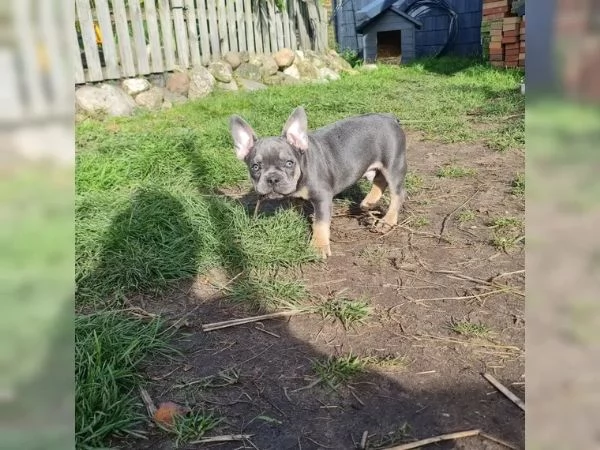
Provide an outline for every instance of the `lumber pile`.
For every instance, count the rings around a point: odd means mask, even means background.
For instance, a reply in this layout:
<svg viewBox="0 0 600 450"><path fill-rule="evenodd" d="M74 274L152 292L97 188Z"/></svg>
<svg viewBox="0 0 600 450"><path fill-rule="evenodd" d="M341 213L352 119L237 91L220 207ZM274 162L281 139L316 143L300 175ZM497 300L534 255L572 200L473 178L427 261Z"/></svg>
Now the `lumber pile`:
<svg viewBox="0 0 600 450"><path fill-rule="evenodd" d="M525 16L519 17L511 12L512 0L483 0L482 34L485 48L484 49L492 65L499 67L525 67Z"/></svg>

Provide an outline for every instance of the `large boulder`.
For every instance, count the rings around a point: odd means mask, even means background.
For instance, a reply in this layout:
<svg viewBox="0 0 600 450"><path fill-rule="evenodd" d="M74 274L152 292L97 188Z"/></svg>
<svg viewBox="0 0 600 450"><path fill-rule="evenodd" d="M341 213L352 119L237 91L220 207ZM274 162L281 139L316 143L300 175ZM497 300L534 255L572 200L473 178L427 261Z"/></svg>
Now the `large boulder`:
<svg viewBox="0 0 600 450"><path fill-rule="evenodd" d="M291 76L287 75L282 72L277 72L276 74L268 76L264 78L264 83L268 85L289 85L296 84L300 82L300 80Z"/></svg>
<svg viewBox="0 0 600 450"><path fill-rule="evenodd" d="M231 82L225 83L218 81L217 82L217 88L221 90L230 91L237 91L239 90L238 86L236 82L232 80Z"/></svg>
<svg viewBox="0 0 600 450"><path fill-rule="evenodd" d="M167 90L165 90L164 93L164 98L165 102L167 102L173 105L185 103L188 100L186 96Z"/></svg>
<svg viewBox="0 0 600 450"><path fill-rule="evenodd" d="M224 83L228 83L232 81L232 66L228 63L224 61L217 61L209 64L208 68L210 72L214 77L218 81Z"/></svg>
<svg viewBox="0 0 600 450"><path fill-rule="evenodd" d="M186 96L188 93L190 85L190 78L188 74L184 72L176 72L169 75L167 80L166 85L167 90L173 93L180 95Z"/></svg>
<svg viewBox="0 0 600 450"><path fill-rule="evenodd" d="M226 63L230 65L233 70L237 69L244 61L242 56L239 52L235 52L232 51L228 52L223 55L223 59Z"/></svg>
<svg viewBox="0 0 600 450"><path fill-rule="evenodd" d="M76 107L89 114L94 114L103 113L112 116L126 116L131 115L136 106L135 101L119 87L109 84L102 84L99 86L84 86L79 88L75 91Z"/></svg>
<svg viewBox="0 0 600 450"><path fill-rule="evenodd" d="M283 48L274 54L273 57L277 64L280 69L284 69L292 65L294 61L295 57L294 53L291 49L287 48Z"/></svg>
<svg viewBox="0 0 600 450"><path fill-rule="evenodd" d="M319 79L322 80L335 81L340 79L340 75L335 71L329 68L325 67L318 69L319 77Z"/></svg>
<svg viewBox="0 0 600 450"><path fill-rule="evenodd" d="M164 97L164 91L162 88L154 86L149 90L139 94L135 97L135 101L138 105L148 109L155 110L160 108L163 103Z"/></svg>
<svg viewBox="0 0 600 450"><path fill-rule="evenodd" d="M269 55L262 55L261 61L261 65L260 69L262 77L267 77L273 75L277 73L279 69L279 67L277 63L273 57Z"/></svg>
<svg viewBox="0 0 600 450"><path fill-rule="evenodd" d="M129 95L134 96L142 92L149 90L152 87L149 81L143 78L131 78L123 80L122 85L123 90Z"/></svg>
<svg viewBox="0 0 600 450"><path fill-rule="evenodd" d="M266 89L267 87L266 85L257 81L248 79L240 78L238 78L237 81L239 87L243 90L248 91L252 91Z"/></svg>
<svg viewBox="0 0 600 450"><path fill-rule="evenodd" d="M319 78L319 73L317 68L312 64L311 60L304 58L304 59L297 61L296 65L301 78L306 79L314 80Z"/></svg>
<svg viewBox="0 0 600 450"><path fill-rule="evenodd" d="M212 74L204 66L198 66L190 71L190 85L188 93L188 98L193 100L205 97L209 95L213 91L216 81Z"/></svg>
<svg viewBox="0 0 600 450"><path fill-rule="evenodd" d="M234 74L237 77L248 80L259 81L261 80L261 69L258 65L250 63L242 63L236 70Z"/></svg>

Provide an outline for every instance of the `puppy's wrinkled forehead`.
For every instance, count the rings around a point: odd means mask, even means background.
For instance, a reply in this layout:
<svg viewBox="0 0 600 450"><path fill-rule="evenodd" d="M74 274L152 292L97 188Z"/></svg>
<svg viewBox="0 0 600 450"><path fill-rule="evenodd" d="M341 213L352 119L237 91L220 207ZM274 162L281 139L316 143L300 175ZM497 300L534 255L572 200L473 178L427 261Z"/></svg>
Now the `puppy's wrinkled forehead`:
<svg viewBox="0 0 600 450"><path fill-rule="evenodd" d="M275 165L295 157L293 148L289 145L285 139L280 137L259 138L254 147L253 161L262 163L268 165Z"/></svg>

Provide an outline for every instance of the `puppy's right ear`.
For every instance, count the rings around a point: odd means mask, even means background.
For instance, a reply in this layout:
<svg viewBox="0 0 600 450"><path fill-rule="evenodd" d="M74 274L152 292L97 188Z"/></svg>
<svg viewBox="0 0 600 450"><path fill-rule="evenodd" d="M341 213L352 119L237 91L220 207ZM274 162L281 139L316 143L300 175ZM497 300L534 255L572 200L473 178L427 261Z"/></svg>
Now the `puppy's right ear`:
<svg viewBox="0 0 600 450"><path fill-rule="evenodd" d="M234 142L235 152L238 159L243 160L246 158L250 150L254 145L257 139L256 135L248 123L244 121L241 117L235 115L230 117L229 126Z"/></svg>

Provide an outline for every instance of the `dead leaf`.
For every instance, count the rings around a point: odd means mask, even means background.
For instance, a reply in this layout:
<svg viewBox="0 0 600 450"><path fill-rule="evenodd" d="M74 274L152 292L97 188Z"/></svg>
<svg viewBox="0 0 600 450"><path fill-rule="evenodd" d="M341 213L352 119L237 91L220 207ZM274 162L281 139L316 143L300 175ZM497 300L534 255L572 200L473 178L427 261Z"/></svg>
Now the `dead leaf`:
<svg viewBox="0 0 600 450"><path fill-rule="evenodd" d="M164 402L160 404L153 417L156 422L162 425L170 426L173 425L175 417L178 416L184 415L190 412L190 408L179 405L173 402Z"/></svg>

